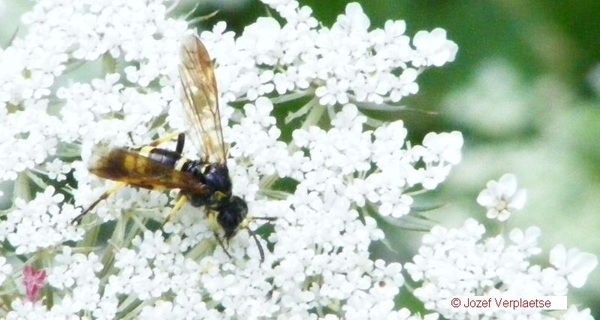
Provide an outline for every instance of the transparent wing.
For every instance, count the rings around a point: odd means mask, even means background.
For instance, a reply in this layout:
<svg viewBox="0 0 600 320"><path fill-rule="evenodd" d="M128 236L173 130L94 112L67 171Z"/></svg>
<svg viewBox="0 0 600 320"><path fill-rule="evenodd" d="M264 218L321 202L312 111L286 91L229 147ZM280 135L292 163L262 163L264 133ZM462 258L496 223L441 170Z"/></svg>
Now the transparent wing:
<svg viewBox="0 0 600 320"><path fill-rule="evenodd" d="M182 104L187 113L191 128L190 137L200 152L200 158L211 163L225 163L227 156L227 150L224 143L218 101L218 95L213 66L209 54L197 35L191 35L184 39L181 51L180 75L182 86Z"/></svg>

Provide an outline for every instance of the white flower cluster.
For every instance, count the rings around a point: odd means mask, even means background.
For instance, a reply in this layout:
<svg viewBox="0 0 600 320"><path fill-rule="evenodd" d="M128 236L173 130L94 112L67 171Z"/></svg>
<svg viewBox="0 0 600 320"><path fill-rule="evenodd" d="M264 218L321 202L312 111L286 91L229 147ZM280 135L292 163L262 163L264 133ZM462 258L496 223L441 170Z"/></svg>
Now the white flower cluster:
<svg viewBox="0 0 600 320"><path fill-rule="evenodd" d="M370 131L357 105L392 103L419 90L415 80L424 67L440 66L453 60L458 47L440 29L418 32L411 42L403 21L388 21L382 29L369 30L370 22L357 3L349 4L330 29L318 24L309 8L290 0L263 0L283 17L283 26L275 18L260 18L237 37L221 23L201 36L215 62L226 142L231 144L229 166L235 194L247 200L252 217L277 217L267 239L257 238L265 252L264 263L248 232L241 230L226 246L231 258L218 246L202 210L185 205L178 217L154 233L143 212L154 218L170 211L165 193L125 188L100 204L94 214L103 221L119 218L100 232L94 226L73 227L70 222L81 210L66 202L87 206L113 182L101 181L89 173L84 164L100 141L110 141L111 146L141 145L165 133L187 129L177 91L180 38L191 32L183 21L167 17L170 12L163 0L76 1L40 0L23 19L28 31L0 53L0 179L18 184L33 182L46 190L32 199L24 192L14 196L13 206L0 219L0 239L15 249L0 260L0 280L18 296L16 271L23 268L13 254L27 255L47 272L47 294L35 302L19 297L0 316L9 319L36 318L155 318L405 319L422 319L394 301L404 285L401 265L370 258L369 245L385 237L370 213L374 207L382 216L401 217L409 213L413 199L408 190L434 190L460 160L463 141L460 133L429 133L420 146L406 142L407 131L401 121L390 122ZM310 96L304 124L285 138L274 114L277 103ZM65 71L76 62L95 61L101 57L109 71L87 82L68 80ZM331 117L326 130L315 125L328 113ZM273 182L281 177L288 186L277 189ZM242 112L228 106L245 104ZM259 220L253 220L249 229L257 229ZM199 158L190 150L184 151L192 158Z"/></svg>
<svg viewBox="0 0 600 320"><path fill-rule="evenodd" d="M119 302L115 299L107 299L105 293L101 299L100 290L100 280L98 276L103 267L98 258L93 252L86 256L80 253L73 253L71 248L64 246L59 254L55 256L52 266L49 270L48 285L64 293L69 289L70 293L64 295L52 308L48 309L40 303L33 303L24 299L17 298L10 304L13 311L8 314L7 319L33 319L37 318L52 319L61 319L70 318L82 310L92 311L96 319L113 319Z"/></svg>
<svg viewBox="0 0 600 320"><path fill-rule="evenodd" d="M508 234L508 240L501 235L484 239L485 227L471 218L459 229L447 229L440 226L434 227L423 239L419 254L413 258L413 262L405 264L405 268L413 280L423 282L414 292L415 296L424 302L427 309L441 313L445 317L453 319L470 319L491 316L491 311L480 309L457 309L451 307L450 299L460 296L563 296L568 294L568 285L578 288L585 283L589 274L597 266L597 259L594 255L574 249L567 251L561 244L552 249L549 260L552 267L546 267L530 264L529 259L541 252L537 240L542 233L537 227L531 227L526 230L514 229ZM519 316L529 319L556 319L537 310L528 310L496 310L493 315L498 318L515 318ZM559 319L584 319L586 314L589 318L589 309L579 311L575 307Z"/></svg>
<svg viewBox="0 0 600 320"><path fill-rule="evenodd" d="M15 199L14 208L5 215L6 219L0 220L0 241L8 241L15 249L15 254L25 254L34 253L40 249L53 247L69 240L76 241L81 239L83 235L83 230L77 228L72 225L70 220L77 215L77 211L73 205L69 204L64 204L64 195L56 192L55 188L50 186L43 193L39 193L34 200L27 202L19 198Z"/></svg>
<svg viewBox="0 0 600 320"><path fill-rule="evenodd" d="M312 10L305 6L300 8L297 1L287 0L282 1L263 1L279 12L286 22L282 27L275 18L260 18L255 24L248 26L237 39L232 32L225 32L225 23L218 23L212 32L204 32L201 36L210 52L217 57L219 86L226 101L242 97L254 100L259 96L275 91L280 95L301 90L313 89L321 104L330 106L347 104L350 100L379 104L390 101L397 102L403 97L416 93L418 89L416 82L420 67L437 66L453 61L458 48L454 42L447 40L444 29L436 29L431 32L421 31L416 34L411 47L410 38L405 34L405 21L387 21L383 29L369 30L370 22L358 3L347 4L345 15L340 15L331 28L321 27L312 15Z"/></svg>
<svg viewBox="0 0 600 320"><path fill-rule="evenodd" d="M581 252L577 249L566 250L562 243L556 246L550 251L549 262L553 267L544 268L530 263L529 259L542 252L537 243L542 231L536 227L531 227L525 230L514 229L508 233L508 240L502 235L483 237L486 231L483 225L472 219L468 219L461 228L451 230L437 225L423 238L419 253L413 258L413 262L405 264L405 268L413 280L422 282L414 292L415 296L424 302L426 308L453 319L469 319L493 316L499 318L554 319L592 319L589 308L580 311L574 305L565 313L556 315L546 314L537 310L506 310L494 311L479 309L459 309L452 307L450 300L455 297L478 296L509 296L514 297L565 296L568 292L568 285L580 289L585 283L589 274L598 264L597 257L593 254ZM506 221L514 211L524 208L526 197L526 190L517 188L516 176L512 174L505 174L497 181L490 181L477 198L477 202L487 209L486 217L500 221Z"/></svg>
<svg viewBox="0 0 600 320"><path fill-rule="evenodd" d="M30 201L17 198L0 225L1 235L20 255L43 251L55 259L44 262L54 299L52 306L15 298L6 318L87 316L106 319L127 316L185 318L261 317L310 318L321 317L421 319L393 303L404 282L401 264L370 260L368 246L384 236L374 219L355 210L367 205L377 206L383 214L397 217L407 214L413 199L404 191L416 185L430 190L447 177L450 167L460 161L461 134L429 134L422 146L411 147L405 139L408 132L399 121L365 132L366 119L350 101L375 103L394 102L417 91L416 76L425 66L439 66L454 59L457 47L439 30L418 33L412 48L403 21L387 22L384 29L369 30L369 21L358 4L351 4L330 29L318 25L309 7L300 7L296 1L264 2L276 9L285 20L284 26L272 18L261 18L236 37L221 23L201 36L216 64L225 139L231 144L229 165L235 192L248 202L251 215L278 217L268 243L260 238L261 245L267 249L265 262L260 263L258 248L242 230L228 245L229 258L216 243L201 210L185 206L178 218L164 226L167 233L146 231L139 218L119 215L132 208L168 212L166 196L154 192L122 190L97 209L102 221L121 216L112 232L111 247L85 255L60 243L82 240L84 230L69 223L80 210L65 202L65 194L72 194L77 204L87 205L110 184L93 177L84 165L99 142L109 140L112 146L142 144L169 130L186 130L178 93L179 40L188 32L185 22L165 17L168 10L161 1L62 2L57 0L40 0L23 19L29 31L1 53L0 90L3 138L0 147L6 158L0 170L0 178L22 183L37 174L65 187L50 187ZM283 101L317 94L305 109L310 111L304 129L294 130L291 144L283 141L273 113L275 107L267 94ZM94 61L101 57L111 71L88 82L66 81L64 86L55 85L75 61ZM300 184L278 202L264 197L261 192L269 195L272 177L295 179ZM324 108L316 103L342 106L340 113L331 110L333 128L325 131L313 125ZM10 274L20 266L9 260L2 262L3 281L15 281ZM246 100L242 115L226 104ZM90 231L80 245L99 245ZM136 220L126 234L123 230L126 219ZM68 161L79 154L73 146L80 146L82 161ZM238 117L238 121L229 127L229 119ZM74 177L78 187L69 185ZM46 181L35 179L42 187Z"/></svg>
<svg viewBox="0 0 600 320"><path fill-rule="evenodd" d="M188 301L204 295L225 306L225 314L233 316L270 317L277 315L311 317L307 311L319 306L344 304L343 308L333 313L352 319L376 319L386 316L403 319L409 316L406 310L395 310L393 301L404 282L399 264L370 260L368 248L371 243L385 237L372 217L361 217L352 205L366 206L367 201L380 207L383 214L401 216L408 212L409 206L395 201L413 201L404 191L434 176L429 169L458 163L462 137L459 133L432 135L426 139L427 145L405 148L406 130L400 121L364 133L363 126L366 120L354 105L347 105L332 120L333 127L327 131L314 126L294 131L292 143L301 149L291 154L286 151L286 144L278 140L280 134L271 115L273 106L269 99L259 98L255 103L244 106L245 116L225 134L235 138L231 154L238 161L230 167L236 185L258 185L265 174L291 177L300 181L294 194L282 201L255 201L250 203L252 215L278 217L273 234L269 240L273 243L272 252L266 255L265 263L259 265L257 248L243 231L233 239L228 250L234 259L229 259L219 247L212 257L204 257L199 263L187 261L202 276L186 275L190 282L197 281L191 288L172 290L193 295L180 301ZM152 252L163 252L166 257L152 259L173 260L173 249L183 260L186 250L203 245L209 228L191 209L181 214L179 219L165 229L178 235L169 245L152 243ZM143 314L154 315L158 312L168 315L183 310L178 299L158 301L145 309ZM246 199L253 199L257 187L234 190ZM142 287L169 291L169 285L158 285L152 277L146 277L149 284ZM139 260L133 256L133 250L129 250L128 268L135 268ZM206 312L208 307L193 300L199 311ZM443 141L449 142L447 148L437 148ZM152 274L173 272L161 270L145 273ZM384 211L389 202L397 207ZM423 163L423 168L415 169L416 163ZM129 280L117 281L127 287ZM129 296L140 294L134 292L122 292ZM442 181L446 176L437 176L435 181ZM245 253L254 260L244 261Z"/></svg>
<svg viewBox="0 0 600 320"><path fill-rule="evenodd" d="M174 100L173 83L166 83L166 89L158 93L144 94L133 88L126 89L116 83L119 79L119 75L108 75L105 80L96 80L89 84L75 83L70 87L62 87L55 92L56 97L65 101L58 115L49 102L54 98L51 88L75 60L96 60L103 55L140 63L136 70L128 69L128 80L145 85L151 80L159 78L176 80L177 51L179 40L187 27L185 22L166 18L166 6L160 1L116 1L101 4L96 1L79 1L75 4L54 0L37 1L32 11L25 14L22 19L27 26L27 33L22 37L15 38L11 45L5 49L0 49L0 133L3 138L0 144L0 180L15 180L18 173L34 168L56 154L59 141L70 142L85 137L97 142L112 133L127 142L125 132L146 132L147 128L145 124L164 110L166 100ZM105 120L90 126L98 116L117 112L123 110L128 114L126 119Z"/></svg>
<svg viewBox="0 0 600 320"><path fill-rule="evenodd" d="M384 216L400 217L409 213L413 198L404 191L419 184L425 189L433 189L448 176L451 166L460 162L460 152L463 142L462 135L458 132L437 134L432 132L425 137L423 145L410 147L405 140L407 132L400 120L379 127L372 132L362 130L365 119L354 105L346 105L343 109L332 121L333 128L327 131L314 126L307 129L296 130L293 135L295 145L307 149L309 158L300 165L300 170L304 171L300 184L309 192L313 191L322 192L328 197L335 198L343 197L361 208L368 202L378 204L379 213Z"/></svg>

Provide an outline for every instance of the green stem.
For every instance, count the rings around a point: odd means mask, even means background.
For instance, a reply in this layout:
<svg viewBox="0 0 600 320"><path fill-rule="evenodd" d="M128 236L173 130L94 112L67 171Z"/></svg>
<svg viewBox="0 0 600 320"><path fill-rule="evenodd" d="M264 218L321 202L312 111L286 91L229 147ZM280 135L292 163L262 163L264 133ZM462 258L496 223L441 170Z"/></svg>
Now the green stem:
<svg viewBox="0 0 600 320"><path fill-rule="evenodd" d="M12 198L19 198L24 200L27 201L31 200L31 192L29 182L28 175L26 172L22 172L17 175L17 178L14 184L14 197Z"/></svg>
<svg viewBox="0 0 600 320"><path fill-rule="evenodd" d="M281 96L271 98L271 101L275 104L283 103L286 102L298 99L299 98L314 94L314 90L310 90L294 92Z"/></svg>
<svg viewBox="0 0 600 320"><path fill-rule="evenodd" d="M326 110L327 108L323 106L322 106L318 103L318 99L319 98L315 97L312 99L306 104L311 106L311 110L303 124L302 123L301 129L305 129L310 126L315 125L319 122L322 116Z"/></svg>
<svg viewBox="0 0 600 320"><path fill-rule="evenodd" d="M123 302L119 304L119 306L117 310L117 314L121 313L125 313L128 314L140 305L141 302L136 297L132 295L129 295ZM129 318L132 316L127 316L129 317L123 317L123 319Z"/></svg>
<svg viewBox="0 0 600 320"><path fill-rule="evenodd" d="M116 61L112 56L110 53L105 53L102 57L102 65L104 73L105 74L111 74L116 73L117 62Z"/></svg>
<svg viewBox="0 0 600 320"><path fill-rule="evenodd" d="M193 260L197 260L202 257L207 256L213 251L216 245L216 244L209 240L205 239L198 244L189 252L184 256L187 256L185 257Z"/></svg>
<svg viewBox="0 0 600 320"><path fill-rule="evenodd" d="M88 230L86 230L84 239L81 242L81 247L87 248L91 248L97 245L98 238L99 232L101 225L97 225Z"/></svg>
<svg viewBox="0 0 600 320"><path fill-rule="evenodd" d="M113 261L114 263L115 251L109 245L105 250L101 261L104 268L99 276L103 281L107 281L107 277L112 274L117 273L112 269ZM111 239L109 240L109 244L119 249L124 242L126 221L125 223L124 219L117 219L117 222L113 231Z"/></svg>
<svg viewBox="0 0 600 320"><path fill-rule="evenodd" d="M121 245L121 246L126 247L130 247L132 241L135 237L139 235L144 231L148 230L145 226L143 221L137 216L135 214L131 214L130 217L133 222L134 222L126 237Z"/></svg>

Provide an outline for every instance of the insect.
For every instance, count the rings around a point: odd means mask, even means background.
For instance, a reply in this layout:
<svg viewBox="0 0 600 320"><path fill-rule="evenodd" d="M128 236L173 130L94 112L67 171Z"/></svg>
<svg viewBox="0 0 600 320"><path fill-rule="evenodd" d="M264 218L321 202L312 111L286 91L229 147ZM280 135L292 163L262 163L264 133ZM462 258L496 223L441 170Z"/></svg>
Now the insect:
<svg viewBox="0 0 600 320"><path fill-rule="evenodd" d="M179 189L178 199L166 221L171 220L186 201L195 207L205 206L211 227L220 245L230 258L223 241L228 242L240 229L245 228L253 238L258 247L262 262L264 258L264 252L256 236L248 227L248 208L246 202L238 196L232 195L232 184L226 162L228 153L223 137L218 100L218 94L213 67L209 54L200 39L196 35L185 37L182 46L179 70L182 88L182 102L191 126L191 139L198 151L200 160L191 160L182 156L186 135L182 133L175 133L139 148L116 147L102 151L92 159L89 170L97 176L119 182L115 186L108 190L72 221L77 222L100 202L108 197L122 187L128 185L149 189ZM178 137L175 151L158 148L159 144L173 139ZM253 219L275 220L273 218L255 217ZM224 235L219 235L220 230Z"/></svg>

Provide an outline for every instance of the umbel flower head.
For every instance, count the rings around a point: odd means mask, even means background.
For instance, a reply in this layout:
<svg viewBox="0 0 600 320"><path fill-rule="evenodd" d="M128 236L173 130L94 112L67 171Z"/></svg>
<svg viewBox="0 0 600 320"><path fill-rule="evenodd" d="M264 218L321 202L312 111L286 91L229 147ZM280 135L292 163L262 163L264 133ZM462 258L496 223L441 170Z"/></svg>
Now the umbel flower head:
<svg viewBox="0 0 600 320"><path fill-rule="evenodd" d="M459 162L463 138L459 132L428 134L421 144L407 142L407 130L401 120L372 127L362 108L395 109L389 106L418 91L417 79L421 71L453 61L458 48L441 29L417 32L411 41L403 21L387 21L383 28L373 28L359 4L351 3L330 28L320 25L309 8L289 0L262 0L279 16L260 18L237 36L221 22L199 36L215 62L224 137L230 147L228 165L234 192L248 202L250 216L278 218L270 228L260 228L259 221L250 221L249 229L257 231L266 259L261 263L257 247L242 230L227 245L228 256L216 241L203 210L186 204L174 220L160 227L175 202L175 193L125 187L106 199L76 227L70 221L116 182L92 176L87 167L95 149L123 146L142 146L170 132L187 131L186 114L180 101L179 54L182 39L193 32L182 18L174 17L169 2L157 0L59 2L55 0L40 0L21 18L26 27L0 55L0 155L0 178L16 190L0 220L0 241L4 242L0 266L3 301L11 301L0 310L6 319L82 317L100 319L133 318L219 319L234 318L422 319L421 315L394 303L405 282L402 264L371 259L369 245L385 238L373 215L397 218L409 215L415 192L435 189ZM19 289L16 271L23 268L22 256L35 261L47 276L46 293L33 302ZM101 61L107 72L93 75L90 81L71 78L68 70L75 66L82 68ZM285 122L275 118L275 108L293 108ZM187 144L183 154L192 160L203 156ZM174 151L173 142L160 147Z"/></svg>
<svg viewBox="0 0 600 320"><path fill-rule="evenodd" d="M424 303L425 308L439 313L448 319L463 319L486 318L492 315L490 311L482 308L458 309L451 304L451 299L458 297L483 296L496 297L529 297L562 296L567 295L569 287L580 288L586 281L591 271L596 268L598 261L597 257L574 248L567 251L563 244L556 245L550 252L549 258L550 267L534 264L528 260L542 252L537 243L542 231L536 227L530 227L525 230L516 228L505 234L484 236L486 228L474 219L467 219L461 228L451 229L440 226L433 227L430 232L423 237L419 252L412 261L403 265L412 279L421 283L414 291L415 296ZM480 204L491 207L486 214L489 219L491 210L504 211L523 208L525 201L526 190L517 190L516 175L506 174L501 177L500 182L490 181L477 199ZM520 318L529 319L592 319L589 308L580 311L573 305L566 313L556 315L544 313L534 309L506 310L496 310L492 316L502 319ZM504 221L510 217L510 212L498 216L498 221Z"/></svg>
<svg viewBox="0 0 600 320"><path fill-rule="evenodd" d="M411 263L404 265L413 280L421 282L420 286L414 290L415 296L424 302L426 308L435 311L450 319L470 319L492 315L488 309L458 309L451 306L450 299L457 297L480 296L497 297L501 296L518 297L566 296L570 285L578 289L586 281L589 274L597 265L597 256L572 249L567 253L564 245L557 245L550 253L551 268L533 264L527 260L540 253L541 249L537 246L541 231L536 227L531 227L525 230L514 229L509 232L507 237L500 235L484 238L485 226L472 219L468 219L461 228L452 229L436 226L423 239L423 245ZM546 315L538 310L497 310L493 315L499 318L507 318L552 319L551 314ZM574 305L566 314L557 316L561 319L589 319L589 309L578 311Z"/></svg>

